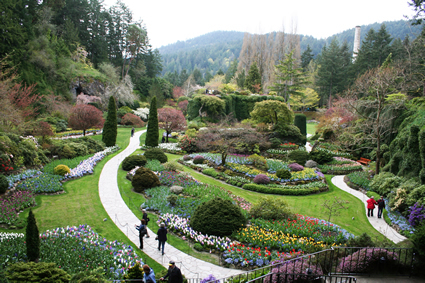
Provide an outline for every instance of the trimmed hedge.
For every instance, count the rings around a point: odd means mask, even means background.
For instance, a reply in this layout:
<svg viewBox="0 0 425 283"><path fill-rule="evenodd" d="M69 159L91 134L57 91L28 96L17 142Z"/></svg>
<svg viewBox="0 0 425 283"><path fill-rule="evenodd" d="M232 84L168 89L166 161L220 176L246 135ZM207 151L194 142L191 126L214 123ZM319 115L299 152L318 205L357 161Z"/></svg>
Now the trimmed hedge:
<svg viewBox="0 0 425 283"><path fill-rule="evenodd" d="M258 192L271 194L284 195L306 195L320 193L328 190L328 187L325 183L323 187L310 187L306 185L284 186L280 186L253 184L252 183L243 185L242 189Z"/></svg>

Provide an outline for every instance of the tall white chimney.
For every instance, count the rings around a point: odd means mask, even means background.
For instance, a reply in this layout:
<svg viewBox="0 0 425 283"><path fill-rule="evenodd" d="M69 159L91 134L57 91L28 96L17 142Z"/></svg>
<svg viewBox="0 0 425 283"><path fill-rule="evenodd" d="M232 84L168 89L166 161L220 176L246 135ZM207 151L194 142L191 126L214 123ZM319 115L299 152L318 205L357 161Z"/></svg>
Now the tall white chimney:
<svg viewBox="0 0 425 283"><path fill-rule="evenodd" d="M361 28L360 26L356 26L355 29L354 43L353 52L353 62L355 61L358 51L360 47L360 36Z"/></svg>

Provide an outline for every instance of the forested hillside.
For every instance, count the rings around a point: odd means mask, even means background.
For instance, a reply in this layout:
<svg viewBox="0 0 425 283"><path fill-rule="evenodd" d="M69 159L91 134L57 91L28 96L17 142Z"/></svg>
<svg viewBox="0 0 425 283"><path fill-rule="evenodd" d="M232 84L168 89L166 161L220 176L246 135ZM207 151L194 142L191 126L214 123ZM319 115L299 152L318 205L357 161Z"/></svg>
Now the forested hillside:
<svg viewBox="0 0 425 283"><path fill-rule="evenodd" d="M163 61L163 69L162 74L175 72L179 73L184 69L189 73L198 68L203 75L209 71L214 76L220 69L225 73L234 58L238 58L243 42L244 32L228 31L216 31L186 41L182 41L162 47L158 49ZM385 23L388 33L395 39L399 39L404 40L407 35L412 41L420 32L420 26L411 26L408 21L403 20L380 23L377 23L361 26L361 40L363 41L371 28L378 32L381 25ZM309 45L315 58L321 51L325 44L329 45L331 41L335 36L340 43L347 41L350 53L352 51L354 40L354 34L355 27L329 37L325 39L318 39L311 36L300 35L300 44L301 52L304 52Z"/></svg>

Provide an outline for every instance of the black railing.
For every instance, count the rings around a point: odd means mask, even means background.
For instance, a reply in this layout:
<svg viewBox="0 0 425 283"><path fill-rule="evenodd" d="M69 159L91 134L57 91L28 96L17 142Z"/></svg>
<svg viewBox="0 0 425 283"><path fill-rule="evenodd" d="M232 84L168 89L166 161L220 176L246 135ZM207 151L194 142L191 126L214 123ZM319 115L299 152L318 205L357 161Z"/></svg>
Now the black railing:
<svg viewBox="0 0 425 283"><path fill-rule="evenodd" d="M248 271L235 276L226 277L213 282L228 282L235 283L258 282L272 283L279 282L293 282L295 277L305 278L312 278L316 280L327 278L334 282L355 282L355 278L351 275L373 275L384 274L387 276L412 276L415 262L415 255L412 249L406 248L384 248L343 247L339 248L333 248L302 256L282 262ZM196 283L201 281L201 279L188 279L188 283Z"/></svg>

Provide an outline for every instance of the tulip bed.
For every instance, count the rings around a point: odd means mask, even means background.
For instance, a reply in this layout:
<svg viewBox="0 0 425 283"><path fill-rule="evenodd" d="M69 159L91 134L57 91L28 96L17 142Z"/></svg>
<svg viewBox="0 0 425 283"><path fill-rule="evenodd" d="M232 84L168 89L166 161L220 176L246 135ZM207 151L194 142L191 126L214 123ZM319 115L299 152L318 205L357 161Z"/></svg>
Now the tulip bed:
<svg viewBox="0 0 425 283"><path fill-rule="evenodd" d="M89 270L93 270L99 267L103 268L107 277L111 280L122 278L122 274L129 266L133 266L137 262L141 262L141 260L134 251L131 246L127 246L116 241L109 241L95 233L89 225L81 225L77 227L58 228L51 231L47 231L40 236L40 261L45 262L55 262L59 268L62 268L70 274L74 274L81 271ZM0 263L4 269L6 263L8 264L26 260L26 248L24 234L2 233L0 236Z"/></svg>
<svg viewBox="0 0 425 283"><path fill-rule="evenodd" d="M18 215L19 211L31 206L35 206L35 198L33 193L28 191L16 191L10 195L5 198L0 198L0 224L14 225L18 220Z"/></svg>
<svg viewBox="0 0 425 283"><path fill-rule="evenodd" d="M347 158L341 157L334 157L333 161L328 163L325 165L320 165L318 166L321 171L325 174L327 173L336 174L346 174L350 173L354 171L363 171L363 168L361 164L357 162Z"/></svg>

